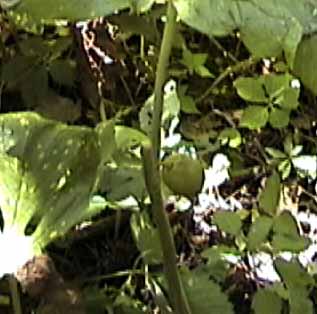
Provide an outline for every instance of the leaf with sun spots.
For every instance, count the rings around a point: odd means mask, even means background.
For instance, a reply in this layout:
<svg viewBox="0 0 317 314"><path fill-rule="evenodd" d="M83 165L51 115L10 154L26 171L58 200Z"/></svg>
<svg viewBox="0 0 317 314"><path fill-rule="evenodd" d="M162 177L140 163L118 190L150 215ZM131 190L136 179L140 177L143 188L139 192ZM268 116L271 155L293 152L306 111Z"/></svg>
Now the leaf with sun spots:
<svg viewBox="0 0 317 314"><path fill-rule="evenodd" d="M22 234L25 228L32 218L39 222L32 236L36 245L42 248L55 237L63 235L68 229L86 217L86 212L95 183L100 162L100 148L98 134L94 129L76 126L70 126L51 120L44 119L35 113L12 113L0 115L0 205L2 209L6 228L16 227Z"/></svg>

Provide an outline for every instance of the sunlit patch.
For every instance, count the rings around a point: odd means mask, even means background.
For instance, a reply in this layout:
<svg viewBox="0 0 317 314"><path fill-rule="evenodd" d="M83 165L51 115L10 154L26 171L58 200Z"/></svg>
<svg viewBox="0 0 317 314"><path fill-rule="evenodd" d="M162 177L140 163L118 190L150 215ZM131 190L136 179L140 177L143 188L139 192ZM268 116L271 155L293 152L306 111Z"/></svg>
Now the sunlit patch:
<svg viewBox="0 0 317 314"><path fill-rule="evenodd" d="M0 270L0 278L6 274L12 274L16 273L18 269L22 267L28 260L32 259L34 255L32 238L28 236L19 235L13 230L5 230L4 233L0 233L0 245L1 249Z"/></svg>
<svg viewBox="0 0 317 314"><path fill-rule="evenodd" d="M66 175L64 176L62 176L59 180L57 184L56 189L58 190L62 189L65 185L67 181L67 179Z"/></svg>
<svg viewBox="0 0 317 314"><path fill-rule="evenodd" d="M52 239L56 238L57 234L58 235L57 231L54 230L54 231L50 233L49 238Z"/></svg>
<svg viewBox="0 0 317 314"><path fill-rule="evenodd" d="M21 125L24 126L29 126L30 125L30 121L28 119L22 118L20 120Z"/></svg>

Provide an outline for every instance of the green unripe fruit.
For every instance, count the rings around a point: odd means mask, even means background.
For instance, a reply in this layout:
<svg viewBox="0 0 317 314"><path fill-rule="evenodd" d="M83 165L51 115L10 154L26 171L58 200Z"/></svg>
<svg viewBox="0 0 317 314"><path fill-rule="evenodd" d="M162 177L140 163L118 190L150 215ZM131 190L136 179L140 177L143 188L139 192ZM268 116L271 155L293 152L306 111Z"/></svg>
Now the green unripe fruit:
<svg viewBox="0 0 317 314"><path fill-rule="evenodd" d="M199 160L195 160L186 155L180 154L176 154L169 157L163 161L162 177L165 183L170 190L176 194L192 198L201 191L204 177L204 173L202 165Z"/></svg>

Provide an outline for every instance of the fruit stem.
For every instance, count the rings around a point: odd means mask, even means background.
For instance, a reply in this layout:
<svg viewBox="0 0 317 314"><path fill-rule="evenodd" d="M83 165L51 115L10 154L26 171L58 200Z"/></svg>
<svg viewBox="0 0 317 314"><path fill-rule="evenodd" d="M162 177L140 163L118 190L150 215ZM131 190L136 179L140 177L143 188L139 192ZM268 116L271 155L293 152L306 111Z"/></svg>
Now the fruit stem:
<svg viewBox="0 0 317 314"><path fill-rule="evenodd" d="M143 144L142 155L143 157L144 173L146 185L150 196L154 219L158 229L161 246L162 247L164 267L169 289L168 288L170 300L173 306L174 313L179 314L191 314L191 312L181 279L177 267L176 249L175 248L172 231L169 222L167 215L164 209L161 187L161 175L155 157L153 148L150 142L148 142Z"/></svg>
<svg viewBox="0 0 317 314"><path fill-rule="evenodd" d="M163 103L164 97L163 88L166 80L167 74L167 70L169 62L176 25L177 12L171 0L170 0L167 7L166 22L164 30L158 61L156 73L156 77L154 87L154 104L152 126L152 131L151 138L153 146L155 158L159 159L160 155L161 139L161 123L163 108Z"/></svg>

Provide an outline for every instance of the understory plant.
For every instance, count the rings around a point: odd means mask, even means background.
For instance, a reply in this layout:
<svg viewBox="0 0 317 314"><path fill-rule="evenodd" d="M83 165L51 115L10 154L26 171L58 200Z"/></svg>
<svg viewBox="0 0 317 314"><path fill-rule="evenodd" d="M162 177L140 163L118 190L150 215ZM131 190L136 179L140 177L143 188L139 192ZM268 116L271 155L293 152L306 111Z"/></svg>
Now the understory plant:
<svg viewBox="0 0 317 314"><path fill-rule="evenodd" d="M97 1L61 0L21 0L11 1L0 0L0 6L5 12L5 23L14 25L12 38L15 42L21 28L27 35L15 49L1 48L1 90L19 92L26 107L42 112L41 104L52 100L65 109L75 104L56 94L51 87L62 86L61 93L76 89L72 40L68 38L77 21L106 16L128 24L140 38L138 45L141 54L130 63L144 62L146 73L140 81L153 77L153 87L147 82L146 96L150 95L141 107L133 99L138 93L127 89L123 74L118 76L126 89L133 113L137 110L138 121L130 123L134 128L118 124L120 114L111 120L106 115L118 109L101 95L99 80L93 87L88 78L79 89L87 88L89 110L98 112L92 119L96 127L73 126L45 118L34 112L0 114L0 205L2 214L0 276L15 273L31 259L44 253L48 244L65 235L70 229L108 207L117 208L117 217L120 221L121 200L132 196L135 206L130 223L136 245L143 263L145 284L152 287L156 310L179 314L218 313L230 314L234 312L231 293L239 284L227 284L233 272L257 285L238 302L248 301L254 313L313 313L316 269L306 269L300 261L300 254L315 244L304 235L294 212L282 205L283 181L291 177L293 169L310 183L316 179L316 140L300 130L292 120L305 106L300 94L305 87L312 98L317 96L317 83L315 70L317 66L316 1L230 0L101 0ZM210 238L215 234L223 241L197 253L199 266L190 268L181 263L176 252L172 230L164 205L170 193L179 200L182 195L189 200L190 208L209 232ZM217 187L228 180L231 164L235 171L262 179L250 208L228 206L232 194L223 200ZM261 134L266 126L278 138L285 136L287 127L302 140L309 138L311 145L306 148L287 137L282 144L284 151L265 145L261 146ZM258 280L257 261L262 254L268 257L275 276L273 280ZM213 58L213 50L198 51L199 45L194 44L196 31L203 40L210 40L221 53L222 58ZM235 53L228 51L214 38L226 37L238 43ZM217 151L227 153L218 169L210 169L211 159ZM46 27L55 27L54 34L43 43ZM194 116L202 124L205 112L208 124L195 129ZM162 25L163 35L159 36L161 28L156 28L152 37L150 23ZM90 91L95 90L100 106L94 103ZM235 94L229 101L220 99L227 94ZM253 144L251 138L260 154L248 150ZM115 61L110 58L104 58L106 66ZM105 198L95 196L96 191L106 194ZM220 172L225 174L219 181L215 178ZM0 33L4 42L7 35L4 31ZM259 163L254 167L244 169L254 162ZM146 21L148 30L139 26ZM267 154L274 159L270 164Z"/></svg>

